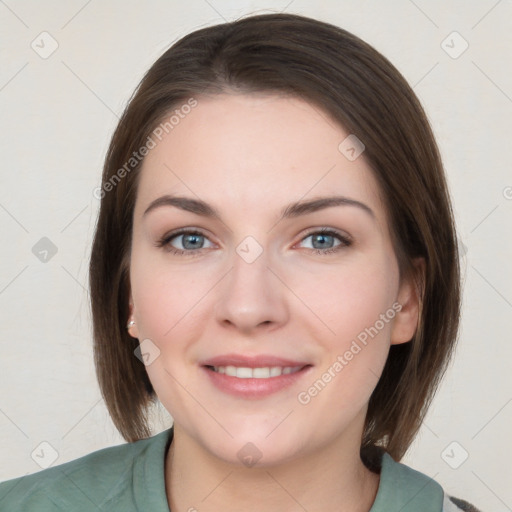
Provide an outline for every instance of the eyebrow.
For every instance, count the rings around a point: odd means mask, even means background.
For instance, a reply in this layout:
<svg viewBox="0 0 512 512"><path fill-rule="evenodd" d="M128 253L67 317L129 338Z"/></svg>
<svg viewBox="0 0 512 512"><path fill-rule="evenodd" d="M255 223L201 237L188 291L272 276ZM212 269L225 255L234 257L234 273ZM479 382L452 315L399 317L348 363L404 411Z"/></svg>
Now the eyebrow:
<svg viewBox="0 0 512 512"><path fill-rule="evenodd" d="M280 220L292 218L313 213L328 208L338 206L351 206L359 208L375 219L375 215L372 209L362 202L342 196L330 196L311 200L292 203L287 206L282 210ZM143 213L143 217L155 209L165 206L172 206L204 217L216 219L222 221L221 216L217 209L202 200L178 196L164 195L152 201Z"/></svg>

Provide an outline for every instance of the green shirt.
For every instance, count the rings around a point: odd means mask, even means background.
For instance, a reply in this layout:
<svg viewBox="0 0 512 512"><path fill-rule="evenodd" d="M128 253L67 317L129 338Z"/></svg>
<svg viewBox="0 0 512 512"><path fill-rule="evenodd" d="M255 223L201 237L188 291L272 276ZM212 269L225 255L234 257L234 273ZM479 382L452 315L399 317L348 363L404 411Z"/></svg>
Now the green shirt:
<svg viewBox="0 0 512 512"><path fill-rule="evenodd" d="M150 438L103 449L66 463L32 474L0 483L0 512L90 511L148 512L170 512L165 490L164 467L166 453L173 436L173 429L171 428ZM443 508L443 502L446 498L440 485L427 476L393 460L389 454L384 453L381 463L380 482L375 502L369 512L441 512L452 507Z"/></svg>

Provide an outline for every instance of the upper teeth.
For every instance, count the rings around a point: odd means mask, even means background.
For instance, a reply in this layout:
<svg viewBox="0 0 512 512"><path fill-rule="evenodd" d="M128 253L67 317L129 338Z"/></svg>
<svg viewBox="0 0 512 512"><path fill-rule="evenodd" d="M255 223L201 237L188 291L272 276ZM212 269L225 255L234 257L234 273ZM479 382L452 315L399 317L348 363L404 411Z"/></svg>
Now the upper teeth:
<svg viewBox="0 0 512 512"><path fill-rule="evenodd" d="M296 372L302 368L301 366L293 367L265 367L253 368L229 366L214 366L213 370L219 373L225 373L226 375L241 378L266 378L279 376L283 374L288 374Z"/></svg>

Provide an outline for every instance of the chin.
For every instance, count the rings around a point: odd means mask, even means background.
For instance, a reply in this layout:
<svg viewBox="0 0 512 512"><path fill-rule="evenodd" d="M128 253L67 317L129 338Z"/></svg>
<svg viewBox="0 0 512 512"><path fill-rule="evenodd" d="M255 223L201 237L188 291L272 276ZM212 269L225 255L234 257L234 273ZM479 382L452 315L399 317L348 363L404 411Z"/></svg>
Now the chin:
<svg viewBox="0 0 512 512"><path fill-rule="evenodd" d="M297 449L297 445L293 446L285 446L280 442L266 440L262 442L256 442L239 439L235 439L220 447L216 445L214 455L228 463L242 467L251 468L263 468L276 466L288 462L298 456Z"/></svg>
<svg viewBox="0 0 512 512"><path fill-rule="evenodd" d="M295 427L292 435L289 429L284 429L280 432L275 426L269 429L266 423L257 425L254 420L251 424L237 426L231 424L227 429L231 436L221 429L217 429L217 433L212 437L212 431L200 432L198 440L203 447L215 457L229 464L250 468L255 467L263 468L278 465L289 461L298 456L301 448L305 443L300 438L300 434Z"/></svg>

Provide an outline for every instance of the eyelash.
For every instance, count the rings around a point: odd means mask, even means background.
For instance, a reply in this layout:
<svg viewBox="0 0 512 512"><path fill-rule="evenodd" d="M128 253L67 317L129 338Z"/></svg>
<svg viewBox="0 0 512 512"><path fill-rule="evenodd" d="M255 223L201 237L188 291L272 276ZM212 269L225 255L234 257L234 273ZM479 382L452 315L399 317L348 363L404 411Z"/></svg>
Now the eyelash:
<svg viewBox="0 0 512 512"><path fill-rule="evenodd" d="M198 256L202 253L203 249L191 250L183 250L174 248L170 244L171 241L181 235L197 235L207 238L205 234L200 231L191 229L180 229L180 230L164 235L156 244L157 247L162 248L175 255L184 256ZM312 248L308 250L312 252L312 253L324 256L330 254L335 253L343 249L352 245L352 240L347 236L335 230L328 228L323 228L309 232L300 240L301 242L313 235L320 234L337 238L341 243L335 247L325 250Z"/></svg>

